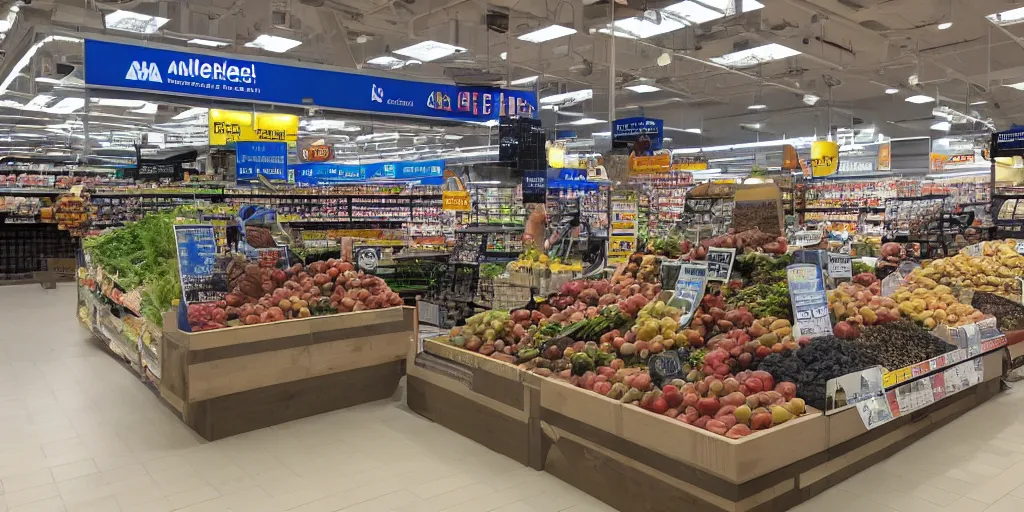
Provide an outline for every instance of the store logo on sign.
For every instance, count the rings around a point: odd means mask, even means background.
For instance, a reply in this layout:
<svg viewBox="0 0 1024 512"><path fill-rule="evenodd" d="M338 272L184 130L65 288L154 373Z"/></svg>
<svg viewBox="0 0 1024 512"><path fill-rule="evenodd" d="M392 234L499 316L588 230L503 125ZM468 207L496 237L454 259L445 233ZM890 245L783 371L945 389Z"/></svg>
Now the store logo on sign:
<svg viewBox="0 0 1024 512"><path fill-rule="evenodd" d="M152 63L133 61L130 66L125 78L126 80L139 81L147 81L159 83L163 83L162 76L156 63Z"/></svg>
<svg viewBox="0 0 1024 512"><path fill-rule="evenodd" d="M452 110L450 97L442 92L437 91L430 94L426 104L428 108L437 110L450 111Z"/></svg>
<svg viewBox="0 0 1024 512"><path fill-rule="evenodd" d="M371 88L371 101L374 102L383 103L383 97L384 93L382 87L379 87L372 83Z"/></svg>

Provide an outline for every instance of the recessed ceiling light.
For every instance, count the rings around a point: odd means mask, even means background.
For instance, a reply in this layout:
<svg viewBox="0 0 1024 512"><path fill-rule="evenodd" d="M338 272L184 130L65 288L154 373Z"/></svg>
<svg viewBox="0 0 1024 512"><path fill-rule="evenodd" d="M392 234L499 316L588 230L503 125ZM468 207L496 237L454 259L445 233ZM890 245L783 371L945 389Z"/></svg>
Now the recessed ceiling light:
<svg viewBox="0 0 1024 512"><path fill-rule="evenodd" d="M671 54L667 52L664 52L658 57L657 62L658 66L663 67L668 65L672 63L672 58Z"/></svg>
<svg viewBox="0 0 1024 512"><path fill-rule="evenodd" d="M757 110L766 109L768 105L762 104L755 104L748 106L748 109L753 110Z"/></svg>
<svg viewBox="0 0 1024 512"><path fill-rule="evenodd" d="M661 89L657 87L646 84L637 84L639 85L627 86L625 88L638 93L644 93L660 91Z"/></svg>
<svg viewBox="0 0 1024 512"><path fill-rule="evenodd" d="M416 59L424 62L428 62L452 55L452 54L466 52L465 48L455 46L430 40L428 40L394 51L395 53Z"/></svg>
<svg viewBox="0 0 1024 512"><path fill-rule="evenodd" d="M939 30L945 30L951 27L954 24L951 22L945 22L937 25L936 28Z"/></svg>
<svg viewBox="0 0 1024 512"><path fill-rule="evenodd" d="M391 56L379 56L367 61L367 64L383 67L387 69L397 69L403 67L406 63L405 61Z"/></svg>
<svg viewBox="0 0 1024 512"><path fill-rule="evenodd" d="M359 35L355 40L356 43L361 44L365 44L369 39L370 38L366 35Z"/></svg>
<svg viewBox="0 0 1024 512"><path fill-rule="evenodd" d="M107 29L119 30L139 33L150 34L155 33L158 29L169 21L169 19L160 17L147 15L123 10L119 10L108 14L103 18Z"/></svg>
<svg viewBox="0 0 1024 512"><path fill-rule="evenodd" d="M1000 26L1005 26L1015 24L1024 21L1024 6L999 13L986 16L987 19L993 23Z"/></svg>
<svg viewBox="0 0 1024 512"><path fill-rule="evenodd" d="M1018 82L1020 83L1010 84L1003 84L1007 87L1015 88L1016 89L1020 90L1024 90L1024 82Z"/></svg>
<svg viewBox="0 0 1024 512"><path fill-rule="evenodd" d="M896 94L900 91L899 90L898 88L887 88L885 91L886 94L891 95Z"/></svg>
<svg viewBox="0 0 1024 512"><path fill-rule="evenodd" d="M571 122L568 124L575 125L588 125L604 123L607 121L605 121L593 118L585 117Z"/></svg>
<svg viewBox="0 0 1024 512"><path fill-rule="evenodd" d="M532 83L536 81L540 77L538 75L526 77L510 81L510 85L524 85Z"/></svg>
<svg viewBox="0 0 1024 512"><path fill-rule="evenodd" d="M506 60L507 58L507 52L501 52L499 56L500 56L501 60Z"/></svg>
<svg viewBox="0 0 1024 512"><path fill-rule="evenodd" d="M718 64L733 67L746 67L756 65L760 63L773 61L801 54L799 51L774 43L727 54L720 57L711 58L710 60Z"/></svg>
<svg viewBox="0 0 1024 512"><path fill-rule="evenodd" d="M245 44L246 47L257 48L276 53L282 53L303 44L299 41L283 37L275 36L267 34L262 34L254 40Z"/></svg>
<svg viewBox="0 0 1024 512"><path fill-rule="evenodd" d="M188 44L209 47L222 47L229 46L231 43L223 41L219 41L199 38L194 38L187 41Z"/></svg>
<svg viewBox="0 0 1024 512"><path fill-rule="evenodd" d="M909 97L905 99L905 101L917 104L922 104L934 101L934 98L929 96L923 95L915 95Z"/></svg>
<svg viewBox="0 0 1024 512"><path fill-rule="evenodd" d="M518 39L529 42L540 43L551 40L570 35L575 34L578 30L558 25L553 25L519 36Z"/></svg>

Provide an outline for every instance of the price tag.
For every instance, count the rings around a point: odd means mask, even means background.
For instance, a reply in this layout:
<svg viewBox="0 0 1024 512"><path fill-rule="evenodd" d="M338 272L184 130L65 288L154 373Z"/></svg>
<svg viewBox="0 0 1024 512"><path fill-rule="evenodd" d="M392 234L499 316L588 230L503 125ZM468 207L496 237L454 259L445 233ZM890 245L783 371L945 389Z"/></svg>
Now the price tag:
<svg viewBox="0 0 1024 512"><path fill-rule="evenodd" d="M795 264L787 267L787 279L789 284L794 320L793 337L798 339L804 336L814 337L833 334L828 308L828 303L821 268L815 265L809 264Z"/></svg>
<svg viewBox="0 0 1024 512"><path fill-rule="evenodd" d="M831 277L839 279L852 279L852 257L847 254L829 253L828 272Z"/></svg>
<svg viewBox="0 0 1024 512"><path fill-rule="evenodd" d="M1016 252L1019 254L1024 254L1024 240L1021 240L1016 242Z"/></svg>
<svg viewBox="0 0 1024 512"><path fill-rule="evenodd" d="M674 293L668 304L673 307L679 308L681 312L680 321L680 326L688 326L703 297L708 277L708 267L707 262L689 262L681 265Z"/></svg>
<svg viewBox="0 0 1024 512"><path fill-rule="evenodd" d="M215 271L217 248L213 225L176 225L174 229L182 292L186 304L215 301L223 298L227 291L227 282L224 275Z"/></svg>
<svg viewBox="0 0 1024 512"><path fill-rule="evenodd" d="M736 248L727 248L713 247L708 250L706 258L708 266L708 281L716 281L727 282L731 275L731 271L735 260L736 252Z"/></svg>
<svg viewBox="0 0 1024 512"><path fill-rule="evenodd" d="M793 238L789 245L792 245L798 247L809 247L819 245L824 237L824 232L819 230L805 230L796 232L793 236Z"/></svg>

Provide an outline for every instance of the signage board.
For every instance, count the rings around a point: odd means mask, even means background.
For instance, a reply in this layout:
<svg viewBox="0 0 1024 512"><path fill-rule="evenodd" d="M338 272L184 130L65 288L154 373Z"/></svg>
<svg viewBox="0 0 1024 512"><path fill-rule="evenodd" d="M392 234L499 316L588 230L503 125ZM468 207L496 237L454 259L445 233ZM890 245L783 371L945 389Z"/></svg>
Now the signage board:
<svg viewBox="0 0 1024 512"><path fill-rule="evenodd" d="M210 146L224 146L241 141L296 142L299 125L299 119L296 115L273 113L258 113L217 109L208 109L208 122L209 142Z"/></svg>
<svg viewBox="0 0 1024 512"><path fill-rule="evenodd" d="M687 262L681 264L673 295L668 304L673 307L679 308L681 313L679 325L683 327L689 325L704 295L708 277L708 267L707 262Z"/></svg>
<svg viewBox="0 0 1024 512"><path fill-rule="evenodd" d="M708 249L707 257L708 271L708 281L715 281L728 282L736 255L736 248L730 248L712 247Z"/></svg>
<svg viewBox="0 0 1024 512"><path fill-rule="evenodd" d="M442 209L448 211L470 211L471 207L471 204L469 192L465 191L442 191Z"/></svg>
<svg viewBox="0 0 1024 512"><path fill-rule="evenodd" d="M839 165L838 145L834 142L828 141L813 141L811 148L811 156L810 165L812 177L821 177L828 176L837 172Z"/></svg>
<svg viewBox="0 0 1024 512"><path fill-rule="evenodd" d="M288 157L287 142L237 142L236 147L236 182L246 182L256 180L261 176L269 180L284 181L288 179L288 168L287 161Z"/></svg>
<svg viewBox="0 0 1024 512"><path fill-rule="evenodd" d="M546 203L547 179L547 170L528 170L523 172L522 181L522 195L524 204L539 203Z"/></svg>
<svg viewBox="0 0 1024 512"><path fill-rule="evenodd" d="M656 151L662 149L663 133L663 119L650 119L643 117L632 117L614 120L612 127L612 140L614 148L635 148L638 154L647 154L651 151ZM643 143L644 139L650 144Z"/></svg>
<svg viewBox="0 0 1024 512"><path fill-rule="evenodd" d="M85 40L85 82L87 86L137 90L158 93L312 107L318 107L387 114L416 116L461 121L489 121L504 116L534 116L537 109L536 93L482 86L459 86L452 84L414 81L321 67L303 67L248 58L240 59L238 55L180 50L154 44L139 45L95 40Z"/></svg>
<svg viewBox="0 0 1024 512"><path fill-rule="evenodd" d="M852 279L853 275L852 270L852 257L848 254L832 253L828 253L828 270L830 277L837 279Z"/></svg>
<svg viewBox="0 0 1024 512"><path fill-rule="evenodd" d="M629 172L635 174L645 174L660 173L669 171L671 167L671 155L666 153L657 155L647 156L631 156L629 160Z"/></svg>
<svg viewBox="0 0 1024 512"><path fill-rule="evenodd" d="M826 293L821 268L812 264L795 264L787 267L787 280L789 284L794 321L793 330L794 340L805 336L815 337L833 334L830 318Z"/></svg>
<svg viewBox="0 0 1024 512"><path fill-rule="evenodd" d="M216 269L216 261L217 245L213 225L175 225L174 230L181 287L185 304L208 302L222 299L227 291L227 283L223 275L219 275Z"/></svg>
<svg viewBox="0 0 1024 512"><path fill-rule="evenodd" d="M670 165L670 170L675 171L700 171L708 169L708 161L706 156L700 155L693 156L685 155L672 155Z"/></svg>
<svg viewBox="0 0 1024 512"><path fill-rule="evenodd" d="M434 178L441 179L445 166L445 160L431 160L414 162L383 162L364 164L306 163L291 166L297 184L311 186L379 180L394 180L403 181Z"/></svg>
<svg viewBox="0 0 1024 512"><path fill-rule="evenodd" d="M332 144L326 143L323 138L306 137L298 140L297 149L298 160L303 163L312 162L326 162L334 159L334 149Z"/></svg>

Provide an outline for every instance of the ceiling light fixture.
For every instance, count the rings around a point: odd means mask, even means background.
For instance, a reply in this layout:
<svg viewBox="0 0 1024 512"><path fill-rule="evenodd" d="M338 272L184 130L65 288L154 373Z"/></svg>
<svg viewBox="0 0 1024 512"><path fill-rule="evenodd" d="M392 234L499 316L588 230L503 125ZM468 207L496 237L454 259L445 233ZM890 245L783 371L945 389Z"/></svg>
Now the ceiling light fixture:
<svg viewBox="0 0 1024 512"><path fill-rule="evenodd" d="M507 52L501 52L499 56L500 56L501 60L507 60Z"/></svg>
<svg viewBox="0 0 1024 512"><path fill-rule="evenodd" d="M768 105L762 104L754 104L749 106L748 107L749 110L759 110L766 109Z"/></svg>
<svg viewBox="0 0 1024 512"><path fill-rule="evenodd" d="M360 35L356 37L355 42L359 44L364 44L369 41L369 37L366 35Z"/></svg>
<svg viewBox="0 0 1024 512"><path fill-rule="evenodd" d="M939 30L945 30L950 28L953 24L952 22L945 22L937 25L936 24L936 28Z"/></svg>
<svg viewBox="0 0 1024 512"><path fill-rule="evenodd" d="M406 62L401 59L400 59L388 55L376 57L367 61L367 64L369 64L389 69L398 69L406 65Z"/></svg>
<svg viewBox="0 0 1024 512"><path fill-rule="evenodd" d="M157 103L149 103L147 102L141 107L137 109L131 110L131 112L136 113L152 115L157 113L158 107Z"/></svg>
<svg viewBox="0 0 1024 512"><path fill-rule="evenodd" d="M689 25L669 18L661 18L660 22L656 22L647 17L632 17L614 21L614 35L622 37L624 32L627 37L644 39L674 31L682 29Z"/></svg>
<svg viewBox="0 0 1024 512"><path fill-rule="evenodd" d="M61 80L50 77L40 76L35 78L36 83L56 84L60 84Z"/></svg>
<svg viewBox="0 0 1024 512"><path fill-rule="evenodd" d="M658 57L657 62L658 66L663 67L671 64L672 60L672 56L669 52L664 52Z"/></svg>
<svg viewBox="0 0 1024 512"><path fill-rule="evenodd" d="M930 126L931 130L944 131L949 131L951 127L951 123L948 121L941 121Z"/></svg>
<svg viewBox="0 0 1024 512"><path fill-rule="evenodd" d="M545 97L540 99L539 103L543 105L549 105L557 107L566 107L571 106L593 98L593 89L584 89L582 90L574 91Z"/></svg>
<svg viewBox="0 0 1024 512"><path fill-rule="evenodd" d="M923 95L916 95L908 97L905 101L916 104L922 104L931 102L935 100L934 98L929 96Z"/></svg>
<svg viewBox="0 0 1024 512"><path fill-rule="evenodd" d="M394 51L394 53L410 57L425 62L430 62L457 53L463 53L467 49L444 43L428 40Z"/></svg>
<svg viewBox="0 0 1024 512"><path fill-rule="evenodd" d="M606 121L588 117L585 117L571 122L568 124L575 125L588 125L605 123Z"/></svg>
<svg viewBox="0 0 1024 512"><path fill-rule="evenodd" d="M722 2L724 9L720 12L706 7L697 3L688 0L662 8L662 14L667 14L671 17L677 17L692 25L700 24L715 20L724 17L728 11L729 7Z"/></svg>
<svg viewBox="0 0 1024 512"><path fill-rule="evenodd" d="M23 110L36 111L43 110L44 106L52 100L55 99L55 96L47 95L43 95L41 94L36 96L22 107Z"/></svg>
<svg viewBox="0 0 1024 512"><path fill-rule="evenodd" d="M510 85L523 85L530 84L539 79L539 75L530 76L510 81Z"/></svg>
<svg viewBox="0 0 1024 512"><path fill-rule="evenodd" d="M207 115L208 111L208 108L193 107L178 114L171 118L174 120L181 120L202 115Z"/></svg>
<svg viewBox="0 0 1024 512"><path fill-rule="evenodd" d="M993 23L1000 26L1006 26L1015 24L1024 21L1024 7L1017 8L986 16L987 19Z"/></svg>
<svg viewBox="0 0 1024 512"><path fill-rule="evenodd" d="M645 84L636 84L638 85L626 86L625 88L637 93L641 93L656 92L662 90L659 88L651 85Z"/></svg>
<svg viewBox="0 0 1024 512"><path fill-rule="evenodd" d="M885 91L886 94L891 95L896 94L900 91L899 90L898 88L887 88Z"/></svg>
<svg viewBox="0 0 1024 512"><path fill-rule="evenodd" d="M772 43L766 45L730 53L724 55L720 57L715 57L710 59L713 63L731 67L746 67L802 54L801 52L776 43Z"/></svg>
<svg viewBox="0 0 1024 512"><path fill-rule="evenodd" d="M138 33L149 34L155 33L162 26L171 20L167 18L153 16L122 10L118 10L108 14L104 18L104 22L107 29L118 30Z"/></svg>
<svg viewBox="0 0 1024 512"><path fill-rule="evenodd" d="M817 96L812 94L805 94L802 99L803 103L804 103L810 106L814 106L821 98Z"/></svg>
<svg viewBox="0 0 1024 512"><path fill-rule="evenodd" d="M980 100L982 101L978 101L972 102L970 104L971 106L980 105L986 104L988 102L985 100Z"/></svg>
<svg viewBox="0 0 1024 512"><path fill-rule="evenodd" d="M254 40L245 44L246 47L262 49L266 51L277 53L283 53L302 44L301 42L293 39L266 34L262 34Z"/></svg>
<svg viewBox="0 0 1024 512"><path fill-rule="evenodd" d="M69 114L81 108L85 105L85 98L64 98L52 107L43 109L45 112L56 114Z"/></svg>
<svg viewBox="0 0 1024 512"><path fill-rule="evenodd" d="M566 27L559 25L553 25L524 34L518 37L519 40L536 43L540 43L577 33L576 29Z"/></svg>
<svg viewBox="0 0 1024 512"><path fill-rule="evenodd" d="M684 133L685 132L696 134L702 134L702 129L698 128L692 128L688 129L683 129Z"/></svg>
<svg viewBox="0 0 1024 512"><path fill-rule="evenodd" d="M194 38L187 41L187 45L188 44L207 47L211 47L215 48L229 46L231 43L225 41L221 41L198 38Z"/></svg>
<svg viewBox="0 0 1024 512"><path fill-rule="evenodd" d="M1007 87L1008 87L1020 90L1024 90L1024 82L1018 82L1020 83L1010 84L1003 84Z"/></svg>

